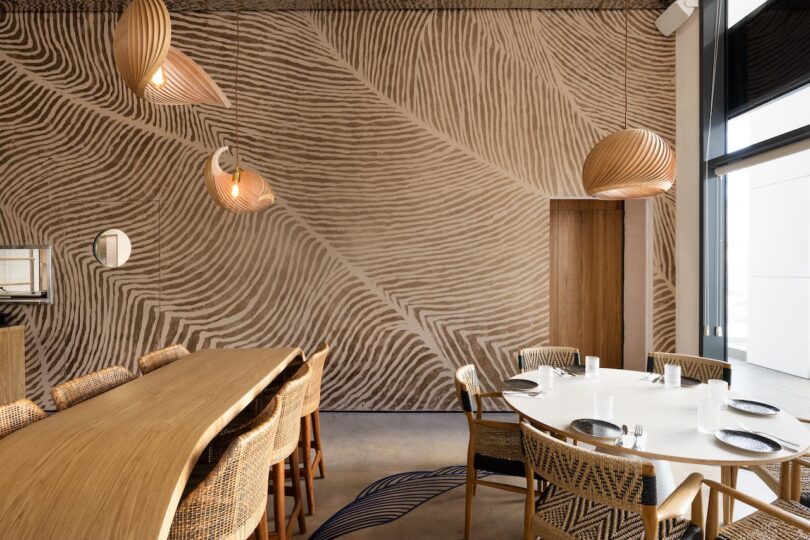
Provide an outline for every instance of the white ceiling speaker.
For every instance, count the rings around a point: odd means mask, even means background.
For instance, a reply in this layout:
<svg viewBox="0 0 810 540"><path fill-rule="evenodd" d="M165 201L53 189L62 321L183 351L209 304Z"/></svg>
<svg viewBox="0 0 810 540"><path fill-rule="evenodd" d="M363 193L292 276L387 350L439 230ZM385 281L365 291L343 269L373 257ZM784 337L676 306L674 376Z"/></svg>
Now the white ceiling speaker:
<svg viewBox="0 0 810 540"><path fill-rule="evenodd" d="M665 36L669 36L675 32L678 28L685 23L699 5L699 0L676 0L656 19L655 24L659 31Z"/></svg>

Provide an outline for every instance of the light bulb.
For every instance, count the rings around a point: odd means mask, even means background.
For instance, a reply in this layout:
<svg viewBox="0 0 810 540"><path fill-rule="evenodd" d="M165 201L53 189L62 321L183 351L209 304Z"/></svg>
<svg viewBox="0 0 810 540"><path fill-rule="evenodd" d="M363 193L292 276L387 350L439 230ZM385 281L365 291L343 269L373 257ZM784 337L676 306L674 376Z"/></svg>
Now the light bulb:
<svg viewBox="0 0 810 540"><path fill-rule="evenodd" d="M156 87L162 87L165 83L165 75L163 65L161 65L154 73L150 80L150 84Z"/></svg>
<svg viewBox="0 0 810 540"><path fill-rule="evenodd" d="M239 183L241 175L241 171L238 166L232 176L231 196L234 199L238 198L239 194Z"/></svg>

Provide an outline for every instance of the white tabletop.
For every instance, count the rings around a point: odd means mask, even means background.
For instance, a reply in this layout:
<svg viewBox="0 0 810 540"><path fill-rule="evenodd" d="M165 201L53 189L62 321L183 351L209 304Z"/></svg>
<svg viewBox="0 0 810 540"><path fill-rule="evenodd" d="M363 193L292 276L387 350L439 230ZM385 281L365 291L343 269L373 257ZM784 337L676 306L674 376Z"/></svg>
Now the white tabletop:
<svg viewBox="0 0 810 540"><path fill-rule="evenodd" d="M717 441L713 435L699 432L697 428L697 401L708 393L706 384L688 388L669 389L642 379L647 374L634 371L602 368L597 379L586 379L583 373L576 377L554 377L554 387L550 393L544 393L539 397L525 397L505 394L506 402L517 412L541 428L600 447L616 449L612 440L596 439L572 430L570 425L573 420L583 418L594 418L594 394L598 392L614 395L614 409L613 424L627 424L632 432L634 424L642 424L646 436L643 449L620 448L622 452L659 460L718 465L750 465L782 462L799 456L810 450L810 430L791 415L783 411L774 416L762 417L737 412L730 408L720 412L720 428L739 429L741 421L749 429L761 431L798 443L799 451L794 452L785 450L769 454L757 454L735 449ZM522 374L517 377L539 381L539 373L535 371ZM747 398L732 391L732 397Z"/></svg>

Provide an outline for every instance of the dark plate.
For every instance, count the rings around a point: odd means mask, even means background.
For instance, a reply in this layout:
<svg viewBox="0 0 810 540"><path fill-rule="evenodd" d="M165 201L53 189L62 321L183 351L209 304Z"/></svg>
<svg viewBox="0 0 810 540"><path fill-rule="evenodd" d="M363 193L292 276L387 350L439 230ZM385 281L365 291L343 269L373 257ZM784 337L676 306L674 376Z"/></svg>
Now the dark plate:
<svg viewBox="0 0 810 540"><path fill-rule="evenodd" d="M682 376L681 379L681 386L684 387L693 387L701 384L703 383L699 380L694 378Z"/></svg>
<svg viewBox="0 0 810 540"><path fill-rule="evenodd" d="M564 369L574 373L585 373L585 366L581 365L573 365L573 364L565 367Z"/></svg>
<svg viewBox="0 0 810 540"><path fill-rule="evenodd" d="M606 421L595 419L578 419L571 422L571 427L578 432L597 438L618 438L622 433L621 428L614 424Z"/></svg>
<svg viewBox="0 0 810 540"><path fill-rule="evenodd" d="M728 402L728 406L739 411L754 415L763 416L771 416L779 413L780 409L771 405L755 401L738 399L730 399Z"/></svg>
<svg viewBox="0 0 810 540"><path fill-rule="evenodd" d="M751 452L760 453L773 453L782 450L782 446L777 442L765 436L738 430L723 429L715 432L715 437L720 441L735 448Z"/></svg>
<svg viewBox="0 0 810 540"><path fill-rule="evenodd" d="M508 379L503 381L503 386L509 390L522 391L530 390L538 388L539 384L537 382L526 379L514 378L512 379Z"/></svg>

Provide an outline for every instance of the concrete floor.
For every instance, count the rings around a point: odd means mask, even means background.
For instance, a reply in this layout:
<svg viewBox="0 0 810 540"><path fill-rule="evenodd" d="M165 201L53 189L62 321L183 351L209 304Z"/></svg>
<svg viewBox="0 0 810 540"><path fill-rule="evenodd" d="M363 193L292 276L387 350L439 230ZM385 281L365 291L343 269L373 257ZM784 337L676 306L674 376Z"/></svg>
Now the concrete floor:
<svg viewBox="0 0 810 540"><path fill-rule="evenodd" d="M307 519L308 532L304 535L296 534L295 538L308 538L323 522L353 500L366 487L379 479L393 474L412 471L430 471L444 467L464 464L468 437L466 421L461 413L321 413L328 478L316 481L316 513ZM464 487L460 486L436 497L391 523L355 532L340 538L353 539L461 539L463 534L464 508ZM734 394L773 402L794 414L810 417L810 381L734 362ZM523 498L519 495L481 487L474 500L473 535L474 539L520 539L522 535ZM771 500L776 497L751 473L742 470L737 484L740 489L764 500ZM694 470L709 478L719 480L719 469L673 463L676 484ZM737 519L750 512L750 508L740 504L736 509ZM514 420L514 415L503 413L493 415L502 420Z"/></svg>

